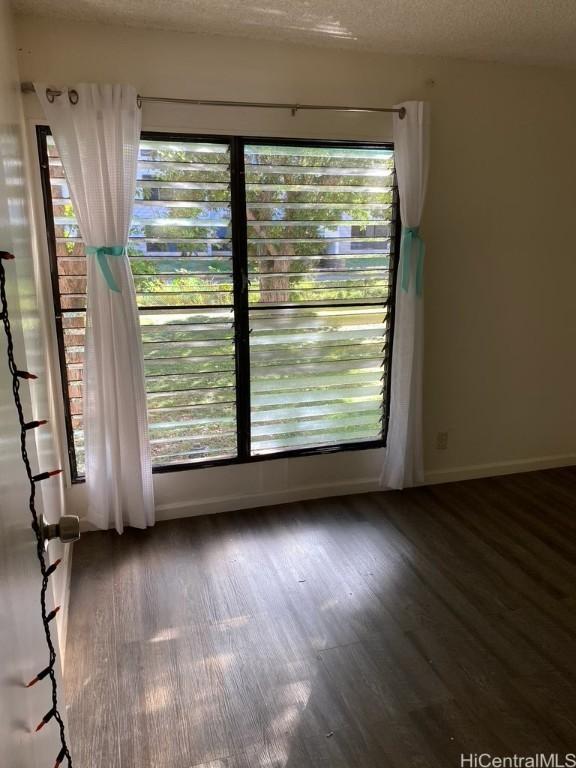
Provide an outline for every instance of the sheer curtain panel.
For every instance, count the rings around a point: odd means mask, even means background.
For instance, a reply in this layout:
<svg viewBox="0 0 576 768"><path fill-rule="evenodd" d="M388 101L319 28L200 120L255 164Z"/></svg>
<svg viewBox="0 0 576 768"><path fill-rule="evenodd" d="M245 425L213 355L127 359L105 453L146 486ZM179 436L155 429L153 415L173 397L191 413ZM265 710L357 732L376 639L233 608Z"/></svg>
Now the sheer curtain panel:
<svg viewBox="0 0 576 768"><path fill-rule="evenodd" d="M384 466L381 476L381 485L385 488L403 488L423 482L422 411L423 315L423 278L424 246L419 230L427 183L429 159L429 133L430 115L428 103L414 101L396 105L405 108L406 112L403 119L394 113L394 140L396 169L402 224L402 230L396 294L394 333L391 369L391 386L390 417Z"/></svg>
<svg viewBox="0 0 576 768"><path fill-rule="evenodd" d="M83 399L88 507L88 519L99 528L115 528L121 534L125 525L142 528L154 523L154 504L142 349L134 283L126 250L135 192L141 119L135 88L126 85L79 84L55 97L48 97L46 84L34 84L61 158L75 214L86 252L87 294Z"/></svg>

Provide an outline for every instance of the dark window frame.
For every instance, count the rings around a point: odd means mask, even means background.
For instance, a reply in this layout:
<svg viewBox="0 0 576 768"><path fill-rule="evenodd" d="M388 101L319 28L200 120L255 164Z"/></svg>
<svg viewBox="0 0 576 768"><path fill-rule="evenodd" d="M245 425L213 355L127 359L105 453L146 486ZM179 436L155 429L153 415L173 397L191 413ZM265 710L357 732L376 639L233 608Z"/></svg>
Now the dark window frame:
<svg viewBox="0 0 576 768"><path fill-rule="evenodd" d="M381 304L389 310L389 342L384 360L388 373L383 399L382 435L380 439L281 451L259 455L250 455L250 361L248 293L246 287L248 270L246 205L244 179L244 145L262 144L269 146L292 146L370 149L394 149L393 142L342 141L200 134L163 131L142 131L140 139L182 142L199 141L228 144L230 148L231 190L231 213L233 264L233 292L235 327L236 417L237 428L237 457L154 466L153 473L164 473L273 460L379 448L386 447L390 413L390 394L395 315L395 304L401 224L397 185L393 184L393 205L391 263L392 284L389 301ZM77 473L72 426L72 417L69 399L69 383L66 366L56 247L47 146L47 137L51 135L50 127L38 124L36 132L50 268L67 441L71 478L73 483L84 482L85 478Z"/></svg>

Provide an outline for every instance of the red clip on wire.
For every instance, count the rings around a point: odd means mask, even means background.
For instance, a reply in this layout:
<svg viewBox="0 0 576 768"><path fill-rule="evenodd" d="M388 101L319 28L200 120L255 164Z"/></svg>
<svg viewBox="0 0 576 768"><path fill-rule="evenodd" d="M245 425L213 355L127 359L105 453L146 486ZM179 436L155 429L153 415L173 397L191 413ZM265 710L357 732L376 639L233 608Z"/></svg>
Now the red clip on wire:
<svg viewBox="0 0 576 768"><path fill-rule="evenodd" d="M61 562L63 558L59 558L52 564L46 569L45 576L47 577L51 575L56 569Z"/></svg>
<svg viewBox="0 0 576 768"><path fill-rule="evenodd" d="M44 726L46 724L51 720L55 713L55 711L53 707L42 719L41 721L36 728L35 731L36 732L40 731Z"/></svg>
<svg viewBox="0 0 576 768"><path fill-rule="evenodd" d="M41 473L32 477L32 479L35 483L49 478L57 475L63 472L62 468L57 470L54 470L46 472Z"/></svg>
<svg viewBox="0 0 576 768"><path fill-rule="evenodd" d="M60 606L57 606L56 608L49 613L46 617L46 621L47 623L54 619L60 609Z"/></svg>
<svg viewBox="0 0 576 768"><path fill-rule="evenodd" d="M47 420L33 420L35 421L26 422L24 425L24 430L28 430L40 427L48 423Z"/></svg>
<svg viewBox="0 0 576 768"><path fill-rule="evenodd" d="M49 666L38 673L36 677L31 680L26 686L28 688L32 687L38 682L45 678L49 674L51 667Z"/></svg>

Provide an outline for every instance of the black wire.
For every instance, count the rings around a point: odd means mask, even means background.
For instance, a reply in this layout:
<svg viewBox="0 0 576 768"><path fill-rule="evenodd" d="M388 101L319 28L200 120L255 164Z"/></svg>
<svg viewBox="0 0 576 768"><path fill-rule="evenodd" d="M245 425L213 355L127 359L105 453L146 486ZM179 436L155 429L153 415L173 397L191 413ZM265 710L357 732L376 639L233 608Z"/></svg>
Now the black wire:
<svg viewBox="0 0 576 768"><path fill-rule="evenodd" d="M8 365L12 378L12 390L20 427L21 454L28 478L30 486L29 507L32 518L32 528L36 537L37 544L36 548L42 579L40 594L41 613L49 656L49 674L51 685L53 717L58 723L62 748L68 763L68 768L72 768L72 760L66 737L64 722L58 708L58 694L56 677L54 667L56 660L56 653L51 635L49 622L47 620L46 595L49 581L45 559L44 542L42 537L35 504L36 489L28 456L26 443L27 435L23 410L19 390L20 386L19 371L14 358L14 346L8 311L8 305L5 288L6 276L3 263L0 258L0 297L2 308L1 316L7 340L7 351Z"/></svg>

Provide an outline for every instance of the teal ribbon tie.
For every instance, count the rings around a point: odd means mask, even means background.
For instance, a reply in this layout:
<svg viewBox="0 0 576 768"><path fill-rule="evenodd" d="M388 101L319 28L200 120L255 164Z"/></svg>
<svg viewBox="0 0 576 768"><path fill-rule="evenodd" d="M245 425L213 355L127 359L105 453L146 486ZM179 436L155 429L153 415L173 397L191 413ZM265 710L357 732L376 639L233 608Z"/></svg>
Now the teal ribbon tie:
<svg viewBox="0 0 576 768"><path fill-rule="evenodd" d="M425 248L424 243L419 233L419 227L408 227L402 229L402 234L400 250L400 257L402 268L402 289L407 292L409 290L412 267L412 256L415 244L418 249L416 268L416 296L422 296L423 272L423 268Z"/></svg>
<svg viewBox="0 0 576 768"><path fill-rule="evenodd" d="M124 255L125 250L124 246L86 246L86 254L96 256L97 262L101 272L110 290L120 293L121 291L116 282L108 261L108 256L119 257Z"/></svg>

